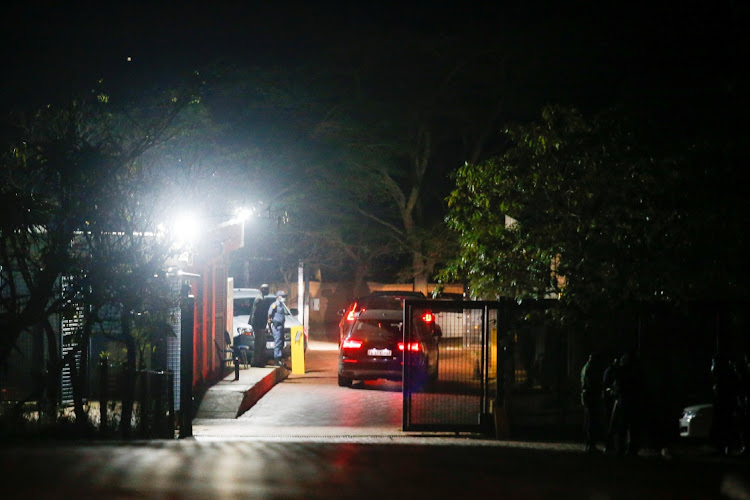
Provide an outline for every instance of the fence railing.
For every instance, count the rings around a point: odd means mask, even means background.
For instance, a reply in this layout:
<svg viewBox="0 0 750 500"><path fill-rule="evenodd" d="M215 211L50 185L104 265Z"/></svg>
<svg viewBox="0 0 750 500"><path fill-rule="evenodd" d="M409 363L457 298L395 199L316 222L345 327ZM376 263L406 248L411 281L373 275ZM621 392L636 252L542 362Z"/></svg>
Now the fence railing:
<svg viewBox="0 0 750 500"><path fill-rule="evenodd" d="M128 400L128 387L134 377L133 406L133 414L131 426L134 430L134 435L145 438L174 438L175 424L174 383L174 375L172 371L158 371L146 370L128 371L124 363L110 363L102 358L99 363L94 377L90 401L99 401L99 428L104 433L111 433L121 425L122 402Z"/></svg>

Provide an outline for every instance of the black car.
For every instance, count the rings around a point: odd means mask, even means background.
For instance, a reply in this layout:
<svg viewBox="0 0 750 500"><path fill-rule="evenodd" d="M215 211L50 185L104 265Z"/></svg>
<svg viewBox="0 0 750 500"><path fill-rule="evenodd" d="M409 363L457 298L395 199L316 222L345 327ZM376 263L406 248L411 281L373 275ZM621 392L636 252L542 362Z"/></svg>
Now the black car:
<svg viewBox="0 0 750 500"><path fill-rule="evenodd" d="M347 308L339 311L341 318L339 324L340 336L340 340L344 338L348 331L354 323L359 313L363 310L370 309L393 310L401 310L403 307L403 301L408 298L424 299L425 295L421 292L401 291L374 291L371 294L355 298Z"/></svg>
<svg viewBox="0 0 750 500"><path fill-rule="evenodd" d="M408 345L404 344L403 325L403 313L401 309L367 309L359 313L352 326L341 341L339 354L338 381L339 386L351 387L353 380L370 380L383 379L399 381L403 378L404 351L409 350L410 368L415 389L437 381L438 375L440 329L435 327L432 315L428 313L412 322L414 328Z"/></svg>

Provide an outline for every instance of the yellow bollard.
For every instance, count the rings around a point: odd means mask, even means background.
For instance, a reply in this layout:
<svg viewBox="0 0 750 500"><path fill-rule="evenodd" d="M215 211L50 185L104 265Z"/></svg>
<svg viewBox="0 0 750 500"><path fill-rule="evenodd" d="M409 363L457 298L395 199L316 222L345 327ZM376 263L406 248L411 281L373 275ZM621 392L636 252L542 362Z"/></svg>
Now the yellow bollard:
<svg viewBox="0 0 750 500"><path fill-rule="evenodd" d="M490 333L490 350L489 355L488 378L497 378L497 368L498 342L497 327L493 326Z"/></svg>
<svg viewBox="0 0 750 500"><path fill-rule="evenodd" d="M305 337L303 327L299 326L292 329L291 333L291 352L292 374L305 374L305 349L304 351Z"/></svg>

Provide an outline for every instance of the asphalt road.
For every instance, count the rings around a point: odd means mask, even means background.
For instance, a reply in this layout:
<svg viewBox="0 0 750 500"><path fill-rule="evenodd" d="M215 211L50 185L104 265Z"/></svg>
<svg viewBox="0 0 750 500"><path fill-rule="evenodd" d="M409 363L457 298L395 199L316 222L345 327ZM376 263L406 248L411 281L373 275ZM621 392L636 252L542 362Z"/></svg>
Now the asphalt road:
<svg viewBox="0 0 750 500"><path fill-rule="evenodd" d="M2 473L2 499L50 498L458 498L462 497L535 499L546 498L633 499L749 498L746 464L729 464L710 461L643 459L621 460L546 447L458 442L364 442L212 441L174 441L21 447L0 449L0 469Z"/></svg>
<svg viewBox="0 0 750 500"><path fill-rule="evenodd" d="M704 454L676 454L667 460L655 454L632 458L585 454L580 443L500 441L480 436L436 436L401 432L400 384L388 382L363 384L351 389L337 387L335 375L336 345L314 342L309 352L306 375L292 376L266 394L256 406L236 420L195 422L193 439L173 441L15 445L0 448L0 498L428 498L509 498L513 499L564 498L617 499L750 498L750 480L747 461L722 459Z"/></svg>

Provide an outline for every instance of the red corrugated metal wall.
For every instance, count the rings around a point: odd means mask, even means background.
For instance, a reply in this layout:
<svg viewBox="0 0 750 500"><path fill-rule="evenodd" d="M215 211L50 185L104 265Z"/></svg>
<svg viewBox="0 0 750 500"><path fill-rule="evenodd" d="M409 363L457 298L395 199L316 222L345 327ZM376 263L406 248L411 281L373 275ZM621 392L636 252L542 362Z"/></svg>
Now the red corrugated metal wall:
<svg viewBox="0 0 750 500"><path fill-rule="evenodd" d="M224 332L226 328L226 307L227 267L222 263L211 263L205 266L192 290L195 297L194 356L194 386L206 384L213 384L222 378L224 374L224 366L217 352L224 343Z"/></svg>

